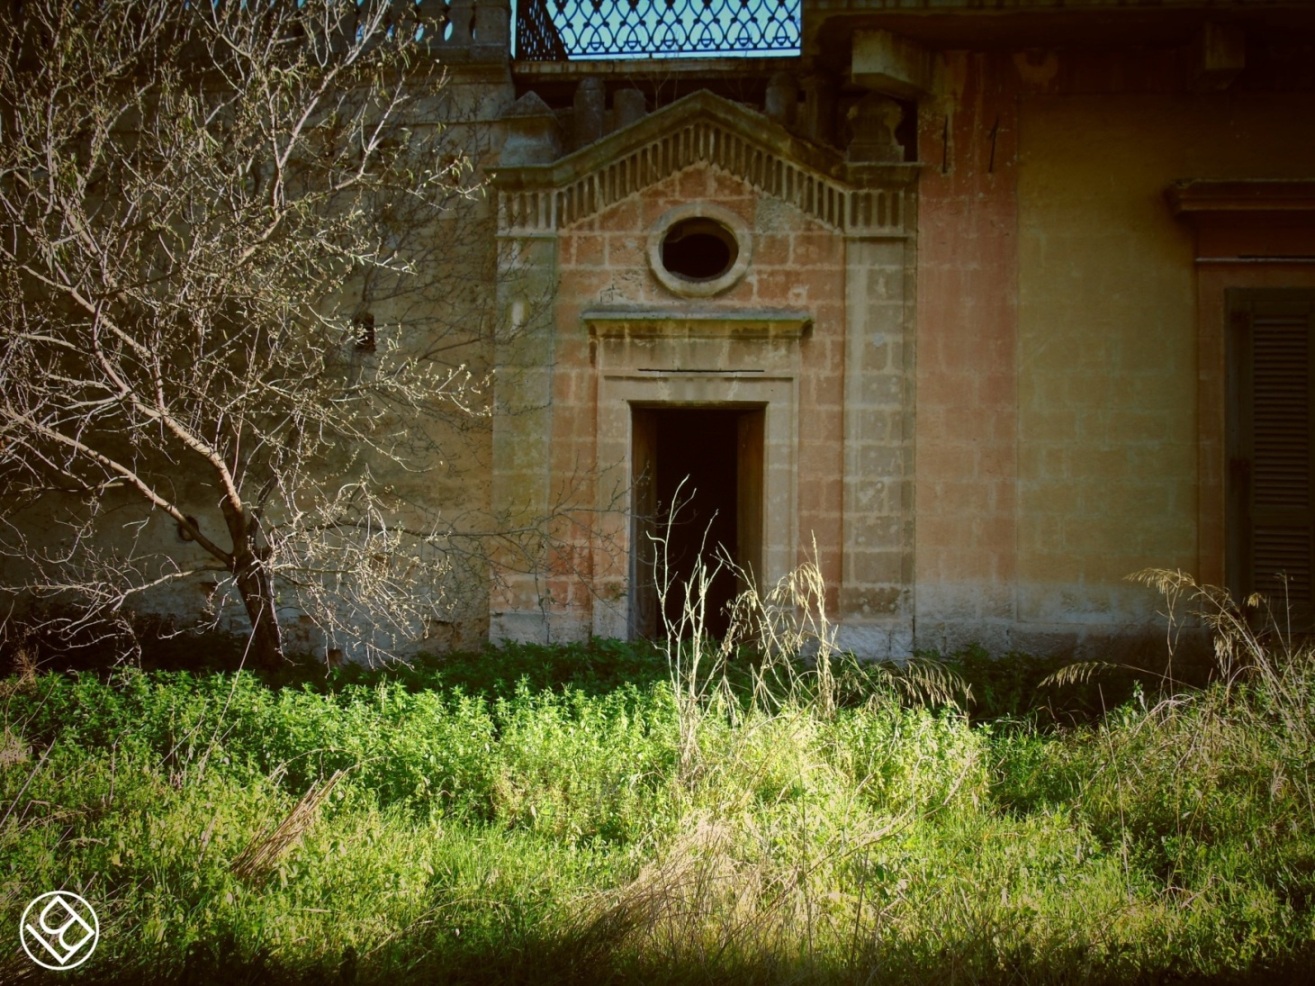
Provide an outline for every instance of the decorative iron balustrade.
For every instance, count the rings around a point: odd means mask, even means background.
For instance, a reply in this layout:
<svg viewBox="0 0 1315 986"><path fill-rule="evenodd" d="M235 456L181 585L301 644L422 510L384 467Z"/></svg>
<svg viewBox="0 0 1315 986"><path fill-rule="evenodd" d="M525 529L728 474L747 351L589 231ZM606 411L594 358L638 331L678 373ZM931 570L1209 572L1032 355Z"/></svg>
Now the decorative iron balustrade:
<svg viewBox="0 0 1315 986"><path fill-rule="evenodd" d="M517 58L528 60L561 60L577 58L751 55L796 55L800 48L800 0L519 0L516 33Z"/></svg>

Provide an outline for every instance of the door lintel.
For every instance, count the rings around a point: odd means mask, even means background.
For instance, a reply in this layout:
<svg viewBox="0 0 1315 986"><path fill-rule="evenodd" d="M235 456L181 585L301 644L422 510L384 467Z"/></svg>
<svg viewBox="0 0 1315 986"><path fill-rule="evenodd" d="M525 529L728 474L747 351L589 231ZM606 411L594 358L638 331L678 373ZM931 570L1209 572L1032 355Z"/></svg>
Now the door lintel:
<svg viewBox="0 0 1315 986"><path fill-rule="evenodd" d="M593 338L613 338L631 336L665 336L689 338L723 338L801 339L811 334L814 320L809 312L797 310L745 309L721 310L689 310L666 308L628 308L624 309L597 309L585 311L581 318Z"/></svg>

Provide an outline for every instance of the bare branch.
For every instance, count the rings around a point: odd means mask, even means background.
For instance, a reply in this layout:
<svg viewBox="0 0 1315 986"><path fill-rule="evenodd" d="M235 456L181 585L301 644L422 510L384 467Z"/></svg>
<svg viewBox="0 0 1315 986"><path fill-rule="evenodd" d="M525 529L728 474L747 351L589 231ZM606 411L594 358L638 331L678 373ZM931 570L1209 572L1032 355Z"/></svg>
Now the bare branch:
<svg viewBox="0 0 1315 986"><path fill-rule="evenodd" d="M101 619L117 635L128 603L147 607L190 584L202 589L204 622L227 591L237 594L262 661L281 657L280 612L311 620L325 640L355 639L367 653L425 633L426 622L451 613L457 569L481 570L477 539L438 522L379 475L410 480L436 460L439 443L487 413L482 349L488 322L454 285L470 275L432 258L439 245L460 245L462 223L481 222L473 170L431 114L444 75L411 33L390 30L389 0L309 0L295 4L179 4L174 0L107 0L91 5L32 0L0 27L0 289L0 557L0 593L58 599L82 608L63 624L81 631ZM368 354L358 349L353 318L369 306L380 341ZM224 579L196 582L208 567L186 557L199 548L223 567ZM164 513L172 530L148 522Z"/></svg>

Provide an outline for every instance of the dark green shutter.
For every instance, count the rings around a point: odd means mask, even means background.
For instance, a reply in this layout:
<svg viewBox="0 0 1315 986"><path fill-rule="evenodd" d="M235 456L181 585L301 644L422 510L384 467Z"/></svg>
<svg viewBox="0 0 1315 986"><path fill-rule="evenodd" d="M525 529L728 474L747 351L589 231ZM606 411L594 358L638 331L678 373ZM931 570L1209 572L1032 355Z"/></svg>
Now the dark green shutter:
<svg viewBox="0 0 1315 986"><path fill-rule="evenodd" d="M1271 598L1278 612L1289 606L1292 618L1305 626L1315 614L1315 525L1315 399L1315 363L1311 359L1315 343L1315 293L1303 291L1257 290L1229 292L1229 305L1234 332L1232 343L1237 397L1230 467L1230 499L1242 515L1229 520L1239 527L1237 538L1230 538L1239 556L1233 560L1235 588L1245 594L1257 591Z"/></svg>

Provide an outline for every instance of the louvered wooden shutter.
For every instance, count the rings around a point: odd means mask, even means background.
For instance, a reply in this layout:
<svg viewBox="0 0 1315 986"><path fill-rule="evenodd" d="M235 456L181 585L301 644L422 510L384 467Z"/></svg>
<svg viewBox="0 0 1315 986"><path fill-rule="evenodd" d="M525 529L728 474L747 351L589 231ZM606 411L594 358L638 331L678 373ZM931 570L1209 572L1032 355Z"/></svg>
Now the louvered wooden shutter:
<svg viewBox="0 0 1315 986"><path fill-rule="evenodd" d="M1315 346L1315 293L1299 291L1261 290L1229 293L1235 335L1234 351L1240 359L1236 457L1231 475L1247 486L1235 500L1243 509L1240 536L1241 590L1269 595L1279 613L1287 606L1294 620L1307 627L1315 615L1315 405L1315 360L1311 360Z"/></svg>

